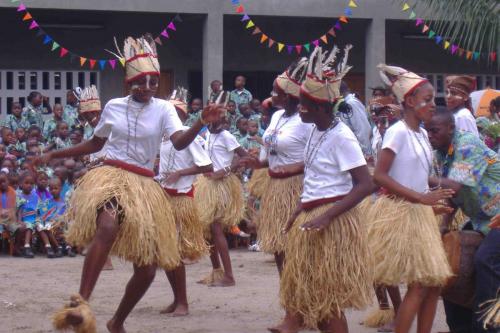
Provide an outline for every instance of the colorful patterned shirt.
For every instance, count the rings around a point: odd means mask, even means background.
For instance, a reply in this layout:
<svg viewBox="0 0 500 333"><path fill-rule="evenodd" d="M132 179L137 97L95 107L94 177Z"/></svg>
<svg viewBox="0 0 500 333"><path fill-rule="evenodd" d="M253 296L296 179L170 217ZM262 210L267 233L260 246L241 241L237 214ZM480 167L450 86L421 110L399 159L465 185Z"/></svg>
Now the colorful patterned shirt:
<svg viewBox="0 0 500 333"><path fill-rule="evenodd" d="M250 102L253 98L252 94L247 90L245 89L241 90L235 89L230 94L230 98L234 103L235 101L237 111L239 111L239 106L242 104L246 103L250 103Z"/></svg>
<svg viewBox="0 0 500 333"><path fill-rule="evenodd" d="M58 122L53 116L52 118L48 120L44 123L43 134L44 138L47 140L48 140L55 136L55 131L57 126L57 122Z"/></svg>
<svg viewBox="0 0 500 333"><path fill-rule="evenodd" d="M2 123L2 127L6 127L11 129L14 133L17 129L18 128L22 128L27 129L31 126L30 125L29 121L23 116L20 117L22 118L18 118L12 114L8 114Z"/></svg>
<svg viewBox="0 0 500 333"><path fill-rule="evenodd" d="M64 108L63 115L63 119L68 125L70 129L73 126L77 123L78 115L78 107L75 107L71 105L67 104Z"/></svg>
<svg viewBox="0 0 500 333"><path fill-rule="evenodd" d="M24 194L22 191L18 190L17 195L17 209L20 210L21 221L24 222L29 229L33 229L37 220L37 214L39 198L34 190L28 195Z"/></svg>
<svg viewBox="0 0 500 333"><path fill-rule="evenodd" d="M192 127L201 116L201 110L200 110L196 112L190 112L188 116L188 119L186 120L184 125L190 127Z"/></svg>
<svg viewBox="0 0 500 333"><path fill-rule="evenodd" d="M43 119L42 114L47 113L47 109L45 108L41 105L37 107L35 107L29 103L27 103L27 106L23 108L23 117L26 118L30 125L35 125L39 127L41 129L43 129L43 125L44 123Z"/></svg>
<svg viewBox="0 0 500 333"><path fill-rule="evenodd" d="M248 151L249 150L254 150L256 149L260 151L260 149L262 146L255 140L251 139L249 135L248 134L242 138L240 142L239 140L241 146Z"/></svg>
<svg viewBox="0 0 500 333"><path fill-rule="evenodd" d="M492 217L500 213L500 161L497 154L486 146L479 138L472 134L467 132L456 131L453 138L452 143L454 151L448 173L446 170L446 156L442 153L437 153L437 158L444 166L443 175L450 179L463 185L454 201L464 212L470 218L475 230L479 231L485 234L489 232L488 225Z"/></svg>

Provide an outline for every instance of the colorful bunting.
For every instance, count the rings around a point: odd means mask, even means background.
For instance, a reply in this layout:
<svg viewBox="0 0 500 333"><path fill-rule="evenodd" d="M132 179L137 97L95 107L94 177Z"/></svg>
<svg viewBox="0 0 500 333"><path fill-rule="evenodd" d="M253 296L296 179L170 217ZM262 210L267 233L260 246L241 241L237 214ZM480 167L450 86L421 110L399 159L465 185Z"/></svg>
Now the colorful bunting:
<svg viewBox="0 0 500 333"><path fill-rule="evenodd" d="M497 57L497 53L495 52L491 52L490 54L490 58L492 62L495 62Z"/></svg>
<svg viewBox="0 0 500 333"><path fill-rule="evenodd" d="M429 26L425 25L424 26L422 32L425 33L429 30Z"/></svg>
<svg viewBox="0 0 500 333"><path fill-rule="evenodd" d="M107 62L106 60L99 60L99 66L101 70L104 70L105 66Z"/></svg>
<svg viewBox="0 0 500 333"><path fill-rule="evenodd" d="M336 37L336 34L334 28L331 28L328 32L328 34L334 37Z"/></svg>
<svg viewBox="0 0 500 333"><path fill-rule="evenodd" d="M248 29L252 27L255 26L255 25L252 20L249 20L246 26L247 30Z"/></svg>
<svg viewBox="0 0 500 333"><path fill-rule="evenodd" d="M307 52L310 52L310 45L311 44L307 43L303 45Z"/></svg>
<svg viewBox="0 0 500 333"><path fill-rule="evenodd" d="M22 20L24 21L31 20L32 18L31 14L28 12L27 12L23 18Z"/></svg>
<svg viewBox="0 0 500 333"><path fill-rule="evenodd" d="M450 42L449 41L445 41L444 45L444 49L447 50L449 48L450 44Z"/></svg>
<svg viewBox="0 0 500 333"><path fill-rule="evenodd" d="M297 45L295 46L297 53L297 54L301 54L302 50L302 45Z"/></svg>
<svg viewBox="0 0 500 333"><path fill-rule="evenodd" d="M125 67L125 64L126 62L124 58L119 58L120 64L123 66L121 67Z"/></svg>
<svg viewBox="0 0 500 333"><path fill-rule="evenodd" d="M345 16L341 16L339 19L339 21L343 22L344 23L348 23L348 21L346 17Z"/></svg>
<svg viewBox="0 0 500 333"><path fill-rule="evenodd" d="M293 50L293 46L289 45L287 45L287 48L288 54L291 54Z"/></svg>
<svg viewBox="0 0 500 333"><path fill-rule="evenodd" d="M52 38L50 36L46 35L43 42L44 45L49 44L52 40Z"/></svg>
<svg viewBox="0 0 500 333"><path fill-rule="evenodd" d="M423 24L424 22L425 21L419 18L417 18L416 21L416 25L417 27Z"/></svg>
<svg viewBox="0 0 500 333"><path fill-rule="evenodd" d="M112 59L108 61L110 62L109 63L112 69L114 70L116 65L116 59Z"/></svg>
<svg viewBox="0 0 500 333"><path fill-rule="evenodd" d="M248 14L244 14L243 18L241 20L242 22L250 20L250 16L249 18Z"/></svg>
<svg viewBox="0 0 500 333"><path fill-rule="evenodd" d="M319 38L326 44L328 44L328 40L326 35L324 35Z"/></svg>
<svg viewBox="0 0 500 333"><path fill-rule="evenodd" d="M239 5L236 10L237 13L242 13L244 12L244 8L243 5Z"/></svg>
<svg viewBox="0 0 500 333"><path fill-rule="evenodd" d="M457 51L459 47L456 45L452 45L451 49L451 53L454 55Z"/></svg>
<svg viewBox="0 0 500 333"><path fill-rule="evenodd" d="M268 38L268 36L264 34L262 34L261 38L260 43L264 43Z"/></svg>
<svg viewBox="0 0 500 333"><path fill-rule="evenodd" d="M159 45L163 45L163 44L160 37L158 37L154 39L155 43Z"/></svg>
<svg viewBox="0 0 500 333"><path fill-rule="evenodd" d="M274 45L275 41L273 39L269 39L268 46L270 48Z"/></svg>
<svg viewBox="0 0 500 333"><path fill-rule="evenodd" d="M90 68L93 69L96 63L96 60L92 59L90 59L89 62Z"/></svg>
<svg viewBox="0 0 500 333"><path fill-rule="evenodd" d="M159 34L162 36L166 38L169 38L169 35L166 29L165 29Z"/></svg>
<svg viewBox="0 0 500 333"><path fill-rule="evenodd" d="M17 11L18 12L26 11L27 10L26 6L22 3L18 6Z"/></svg>
<svg viewBox="0 0 500 333"><path fill-rule="evenodd" d="M29 30L32 30L39 27L39 26L36 21L33 20L30 25Z"/></svg>
<svg viewBox="0 0 500 333"><path fill-rule="evenodd" d="M57 42L53 41L53 45L52 46L51 51L53 51L60 47L60 46Z"/></svg>
<svg viewBox="0 0 500 333"><path fill-rule="evenodd" d="M278 52L281 52L283 50L284 46L284 44L282 43L278 43Z"/></svg>
<svg viewBox="0 0 500 333"><path fill-rule="evenodd" d="M443 39L442 36L436 36L436 44L440 44Z"/></svg>
<svg viewBox="0 0 500 333"><path fill-rule="evenodd" d="M255 35L261 33L261 32L260 28L256 27L252 33L252 35Z"/></svg>
<svg viewBox="0 0 500 333"><path fill-rule="evenodd" d="M416 13L413 11L411 11L409 18L409 19L413 19L416 18Z"/></svg>
<svg viewBox="0 0 500 333"><path fill-rule="evenodd" d="M429 33L428 37L432 39L435 35L435 32L431 30Z"/></svg>
<svg viewBox="0 0 500 333"><path fill-rule="evenodd" d="M409 7L408 3L404 3L402 10L402 11L406 11L410 9L410 5Z"/></svg>
<svg viewBox="0 0 500 333"><path fill-rule="evenodd" d="M352 0L350 1L348 6L353 8L357 8L358 7L356 3Z"/></svg>
<svg viewBox="0 0 500 333"><path fill-rule="evenodd" d="M168 25L167 28L168 29L175 31L176 31L176 28L172 20Z"/></svg>
<svg viewBox="0 0 500 333"><path fill-rule="evenodd" d="M67 53L68 55L68 50L64 48L61 48L60 53L60 57L64 57Z"/></svg>

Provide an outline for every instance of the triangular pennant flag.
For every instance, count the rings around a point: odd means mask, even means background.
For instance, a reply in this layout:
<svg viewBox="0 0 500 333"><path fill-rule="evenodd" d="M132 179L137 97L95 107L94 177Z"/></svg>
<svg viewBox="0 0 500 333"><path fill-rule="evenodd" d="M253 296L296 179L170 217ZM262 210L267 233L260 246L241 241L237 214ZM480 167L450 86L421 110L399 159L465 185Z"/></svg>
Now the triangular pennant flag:
<svg viewBox="0 0 500 333"><path fill-rule="evenodd" d="M328 34L334 37L336 37L336 34L334 28L331 28L328 32Z"/></svg>
<svg viewBox="0 0 500 333"><path fill-rule="evenodd" d="M495 52L491 52L490 54L490 58L492 62L495 62L496 61L497 53Z"/></svg>
<svg viewBox="0 0 500 333"><path fill-rule="evenodd" d="M344 23L348 23L348 21L346 17L345 16L341 16L339 19L339 21L343 22Z"/></svg>
<svg viewBox="0 0 500 333"><path fill-rule="evenodd" d="M307 52L310 52L310 43L307 43L303 45Z"/></svg>
<svg viewBox="0 0 500 333"><path fill-rule="evenodd" d="M243 18L240 20L243 22L251 19L250 18L248 15L248 14L244 14Z"/></svg>
<svg viewBox="0 0 500 333"><path fill-rule="evenodd" d="M11 0L11 3L19 2L19 0Z"/></svg>
<svg viewBox="0 0 500 333"><path fill-rule="evenodd" d="M409 7L408 3L404 3L402 10L402 11L406 11L410 9L410 5Z"/></svg>
<svg viewBox="0 0 500 333"><path fill-rule="evenodd" d="M299 54L299 56L302 51L302 45L296 45L295 47L298 54Z"/></svg>
<svg viewBox="0 0 500 333"><path fill-rule="evenodd" d="M109 63L112 69L114 70L116 65L116 60L114 59L110 60L109 59Z"/></svg>
<svg viewBox="0 0 500 333"><path fill-rule="evenodd" d="M60 46L57 42L53 41L53 43L51 51L57 50L56 49Z"/></svg>
<svg viewBox="0 0 500 333"><path fill-rule="evenodd" d="M17 11L18 12L24 11L26 10L26 6L22 3L18 6Z"/></svg>
<svg viewBox="0 0 500 333"><path fill-rule="evenodd" d="M429 30L429 26L425 25L424 26L422 32L425 33Z"/></svg>
<svg viewBox="0 0 500 333"><path fill-rule="evenodd" d="M445 50L449 48L450 44L450 42L449 41L445 41L444 46L444 48Z"/></svg>
<svg viewBox="0 0 500 333"><path fill-rule="evenodd" d="M28 12L27 12L23 18L22 20L24 21L31 20L32 18L31 14Z"/></svg>
<svg viewBox="0 0 500 333"><path fill-rule="evenodd" d="M459 53L459 57L462 57L464 54L465 50L463 48L459 48L458 53Z"/></svg>
<svg viewBox="0 0 500 333"><path fill-rule="evenodd" d="M413 11L411 11L409 18L409 19L413 19L416 18L416 13Z"/></svg>
<svg viewBox="0 0 500 333"><path fill-rule="evenodd" d="M52 38L50 36L46 35L44 39L43 44L45 44L45 45L50 43L52 40Z"/></svg>
<svg viewBox="0 0 500 333"><path fill-rule="evenodd" d="M158 37L153 40L159 45L163 45L160 37Z"/></svg>
<svg viewBox="0 0 500 333"><path fill-rule="evenodd" d="M36 32L36 37L45 36L46 34L42 29L38 29L37 34Z"/></svg>
<svg viewBox="0 0 500 333"><path fill-rule="evenodd" d="M442 36L438 36L440 35L436 36L436 44L440 44L443 39Z"/></svg>
<svg viewBox="0 0 500 333"><path fill-rule="evenodd" d="M452 45L451 48L451 52L453 55L457 52L458 48L458 46L456 45Z"/></svg>
<svg viewBox="0 0 500 333"><path fill-rule="evenodd" d="M92 59L89 60L90 68L93 69L96 63L96 60Z"/></svg>
<svg viewBox="0 0 500 333"><path fill-rule="evenodd" d="M314 45L317 47L319 46L319 40L315 40L312 42L313 44Z"/></svg>
<svg viewBox="0 0 500 333"><path fill-rule="evenodd" d="M261 33L261 29L258 27L256 27L252 33L252 35L256 35L260 33Z"/></svg>
<svg viewBox="0 0 500 333"><path fill-rule="evenodd" d="M239 5L236 9L236 12L239 13L244 13L244 9L243 5Z"/></svg>
<svg viewBox="0 0 500 333"><path fill-rule="evenodd" d="M80 58L80 66L83 67L83 66L87 60L87 58L81 57Z"/></svg>
<svg viewBox="0 0 500 333"><path fill-rule="evenodd" d="M39 27L39 26L36 21L33 20L30 25L29 30L31 30Z"/></svg>
<svg viewBox="0 0 500 333"><path fill-rule="evenodd" d="M175 31L176 31L176 28L173 22L170 22L167 27L167 29L169 29Z"/></svg>
<svg viewBox="0 0 500 333"><path fill-rule="evenodd" d="M352 16L352 10L350 8L346 8L344 11L345 15L348 16Z"/></svg>
<svg viewBox="0 0 500 333"><path fill-rule="evenodd" d="M270 48L274 45L275 41L273 39L269 39L268 46Z"/></svg>
<svg viewBox="0 0 500 333"><path fill-rule="evenodd" d="M356 8L358 7L356 3L354 2L356 1L350 0L349 4L348 6L352 8Z"/></svg>
<svg viewBox="0 0 500 333"><path fill-rule="evenodd" d="M183 21L180 15L178 14L177 13L173 20L176 22L183 22Z"/></svg>
<svg viewBox="0 0 500 333"><path fill-rule="evenodd" d="M334 28L338 30L342 30L341 27L341 25L339 21L337 21L334 27Z"/></svg>
<svg viewBox="0 0 500 333"><path fill-rule="evenodd" d="M294 47L290 45L287 45L287 50L289 54L291 54L293 50Z"/></svg>
<svg viewBox="0 0 500 333"><path fill-rule="evenodd" d="M123 58L119 58L120 64L123 66L121 67L125 67L126 60Z"/></svg>
<svg viewBox="0 0 500 333"><path fill-rule="evenodd" d="M429 33L428 38L432 39L435 35L435 32L431 30Z"/></svg>
<svg viewBox="0 0 500 333"><path fill-rule="evenodd" d="M246 26L246 29L248 29L255 26L255 25L252 20L249 20Z"/></svg>
<svg viewBox="0 0 500 333"><path fill-rule="evenodd" d="M471 51L467 51L466 56L467 59L471 59L472 57L472 52Z"/></svg>
<svg viewBox="0 0 500 333"><path fill-rule="evenodd" d="M268 36L264 34L261 36L261 38L260 43L264 43L268 38Z"/></svg>
<svg viewBox="0 0 500 333"><path fill-rule="evenodd" d="M416 21L416 25L417 27L423 24L424 23L423 19L417 18Z"/></svg>
<svg viewBox="0 0 500 333"><path fill-rule="evenodd" d="M473 55L474 60L478 60L480 55L480 52L474 52Z"/></svg>
<svg viewBox="0 0 500 333"><path fill-rule="evenodd" d="M61 48L60 53L60 57L64 57L68 52L68 50L64 48Z"/></svg>
<svg viewBox="0 0 500 333"><path fill-rule="evenodd" d="M104 69L107 62L106 60L99 60L99 65L101 70L105 70Z"/></svg>
<svg viewBox="0 0 500 333"><path fill-rule="evenodd" d="M328 44L328 40L326 35L324 35L319 38L326 44Z"/></svg>
<svg viewBox="0 0 500 333"><path fill-rule="evenodd" d="M165 29L161 32L161 36L166 37L164 38L169 38L169 37L168 33L166 29Z"/></svg>
<svg viewBox="0 0 500 333"><path fill-rule="evenodd" d="M240 3L240 1L238 0L232 0L232 4L235 5L239 5Z"/></svg>
<svg viewBox="0 0 500 333"><path fill-rule="evenodd" d="M281 52L283 49L285 45L282 43L278 43L278 52Z"/></svg>

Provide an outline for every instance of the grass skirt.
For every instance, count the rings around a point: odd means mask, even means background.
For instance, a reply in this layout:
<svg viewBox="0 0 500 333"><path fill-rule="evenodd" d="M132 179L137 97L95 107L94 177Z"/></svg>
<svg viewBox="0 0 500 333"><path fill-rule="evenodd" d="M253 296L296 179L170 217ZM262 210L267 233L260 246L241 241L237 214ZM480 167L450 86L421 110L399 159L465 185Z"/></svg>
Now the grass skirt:
<svg viewBox="0 0 500 333"><path fill-rule="evenodd" d="M219 180L213 180L206 177L200 177L196 184L195 199L199 212L200 220L206 230L214 222L220 222L226 229L241 222L244 215L244 200L241 182L233 173L232 175Z"/></svg>
<svg viewBox="0 0 500 333"><path fill-rule="evenodd" d="M497 298L496 300L492 300L481 306L486 306L486 308L483 315L482 314L481 320L483 320L484 325L483 327L485 330L489 328L500 328L500 290L499 288L499 293Z"/></svg>
<svg viewBox="0 0 500 333"><path fill-rule="evenodd" d="M281 305L288 311L300 314L303 318L307 328L316 328L319 322L327 321L336 316L340 316L340 312L349 308L361 309L372 303L373 289L373 271L369 256L365 230L358 218L358 208L354 208L334 219L326 229L318 232L306 232L299 229L301 225L323 214L335 204L326 204L299 215L288 235L285 251L286 257L280 288Z"/></svg>
<svg viewBox="0 0 500 333"><path fill-rule="evenodd" d="M83 177L78 182L69 204L67 220L73 221L69 229L67 237L68 242L74 246L86 246L93 240L96 230L96 221L99 211L114 200L118 206L116 210L121 217L119 231L110 253L140 266L155 264L164 269L171 270L178 266L180 259L178 248L177 233L172 211L169 203L162 188L151 178L144 177L121 169L109 166L103 166L91 170Z"/></svg>
<svg viewBox="0 0 500 333"><path fill-rule="evenodd" d="M261 199L261 210L258 222L258 233L260 248L263 252L270 253L283 252L285 248L285 241L287 236L282 234L282 230L295 211L303 189L303 175L297 175L287 178L280 179L274 178L270 178L267 189Z"/></svg>
<svg viewBox="0 0 500 333"><path fill-rule="evenodd" d="M377 309L368 314L366 318L364 319L363 324L364 326L373 328L377 328L382 327L390 323L394 320L395 317L394 308L384 309L377 308Z"/></svg>
<svg viewBox="0 0 500 333"><path fill-rule="evenodd" d="M443 245L439 231L437 219L431 207L413 203L400 199L392 199L386 196L380 196L371 206L367 214L368 226L368 236L371 254L373 258L375 267L375 284L393 286L402 283L410 285L416 283L426 286L443 286L452 274Z"/></svg>
<svg viewBox="0 0 500 333"><path fill-rule="evenodd" d="M248 189L250 194L254 197L258 199L262 198L262 197L266 191L271 178L268 174L268 169L266 168L264 169L258 169L254 170L252 175L248 183Z"/></svg>
<svg viewBox="0 0 500 333"><path fill-rule="evenodd" d="M204 228L200 221L198 209L193 198L186 196L173 196L166 193L167 198L171 205L178 232L179 246L179 251L182 259L197 260L206 255L208 255L209 249L204 237Z"/></svg>

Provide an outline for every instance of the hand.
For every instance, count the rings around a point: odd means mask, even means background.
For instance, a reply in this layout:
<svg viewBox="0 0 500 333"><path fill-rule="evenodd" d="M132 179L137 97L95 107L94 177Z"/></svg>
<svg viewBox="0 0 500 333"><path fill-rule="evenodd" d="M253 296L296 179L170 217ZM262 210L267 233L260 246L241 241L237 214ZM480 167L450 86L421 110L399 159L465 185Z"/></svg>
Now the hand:
<svg viewBox="0 0 500 333"><path fill-rule="evenodd" d="M50 99L46 96L42 96L43 103L47 103L49 100Z"/></svg>
<svg viewBox="0 0 500 333"><path fill-rule="evenodd" d="M204 108L201 114L201 119L202 119L204 123L212 123L218 121L221 117L226 111L225 107L222 105L210 104Z"/></svg>
<svg viewBox="0 0 500 333"><path fill-rule="evenodd" d="M440 200L447 199L451 198L455 193L453 190L449 189L439 189L423 194L421 194L418 200L419 203L432 206L437 205Z"/></svg>
<svg viewBox="0 0 500 333"><path fill-rule="evenodd" d="M319 231L324 229L330 225L332 219L330 218L325 214L322 215L304 224L300 227L302 231Z"/></svg>
<svg viewBox="0 0 500 333"><path fill-rule="evenodd" d="M256 156L250 156L252 155L241 158L239 162L239 166L242 166L246 168L256 169L257 168L260 166L260 162Z"/></svg>
<svg viewBox="0 0 500 333"><path fill-rule="evenodd" d="M490 228L493 229L500 229L500 214L497 215L491 219L491 223L489 225Z"/></svg>
<svg viewBox="0 0 500 333"><path fill-rule="evenodd" d="M33 163L36 166L44 166L48 164L48 163L52 158L52 153L50 152L46 152L48 153L43 154L40 156L35 156Z"/></svg>
<svg viewBox="0 0 500 333"><path fill-rule="evenodd" d="M165 177L166 177L165 182L167 184L173 184L177 182L178 182L181 177L181 174L178 172L174 172L167 174L166 172Z"/></svg>
<svg viewBox="0 0 500 333"><path fill-rule="evenodd" d="M282 230L282 234L285 234L289 232L293 225L295 221L298 216L298 214L294 214L287 222L285 226Z"/></svg>
<svg viewBox="0 0 500 333"><path fill-rule="evenodd" d="M440 203L436 205L433 205L432 207L435 215L444 215L453 213L454 209L451 207Z"/></svg>

